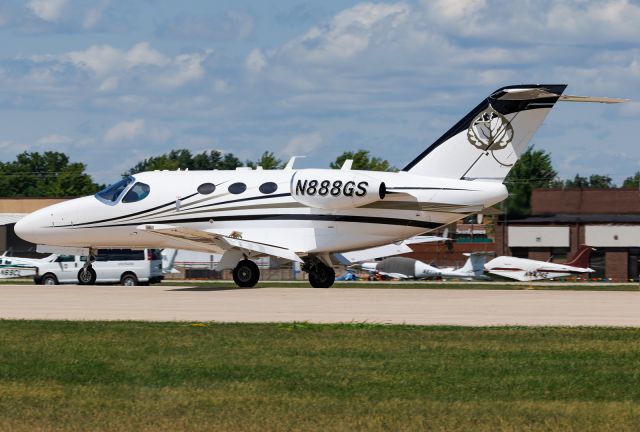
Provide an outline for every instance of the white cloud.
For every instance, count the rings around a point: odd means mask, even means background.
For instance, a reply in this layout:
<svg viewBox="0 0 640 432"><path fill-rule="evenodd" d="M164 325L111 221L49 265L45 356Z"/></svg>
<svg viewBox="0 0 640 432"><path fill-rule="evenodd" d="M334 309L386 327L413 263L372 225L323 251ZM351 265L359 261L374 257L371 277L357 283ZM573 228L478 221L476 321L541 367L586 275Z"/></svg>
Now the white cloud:
<svg viewBox="0 0 640 432"><path fill-rule="evenodd" d="M261 50L256 48L252 50L246 58L244 64L247 71L253 74L256 74L262 71L267 65L266 57Z"/></svg>
<svg viewBox="0 0 640 432"><path fill-rule="evenodd" d="M53 135L44 136L37 140L38 144L46 146L53 146L67 144L72 142L73 140L69 137L62 135L51 134Z"/></svg>
<svg viewBox="0 0 640 432"><path fill-rule="evenodd" d="M374 35L384 39L394 38L394 34L403 29L410 17L411 7L403 3L387 4L362 3L337 14L327 25L311 28L307 33L288 42L282 49L291 59L297 59L310 62L325 63L350 59L366 50L372 42Z"/></svg>
<svg viewBox="0 0 640 432"><path fill-rule="evenodd" d="M147 42L142 42L135 45L129 50L121 50L108 45L94 45L84 51L78 51L70 52L61 58L70 62L79 68L86 69L98 75L103 75L120 71L120 72L141 66L163 66L171 62L168 58L158 51L151 48Z"/></svg>
<svg viewBox="0 0 640 432"><path fill-rule="evenodd" d="M296 155L301 156L307 155L317 148L322 142L322 136L317 131L312 133L297 135L291 138L283 150L283 153L288 156L292 156Z"/></svg>
<svg viewBox="0 0 640 432"><path fill-rule="evenodd" d="M228 82L224 80L220 79L215 79L212 86L213 90L218 93L225 93L230 91L230 87Z"/></svg>
<svg viewBox="0 0 640 432"><path fill-rule="evenodd" d="M59 58L63 61L69 62L78 68L89 72L101 80L97 88L104 92L113 91L124 80L137 80L150 87L177 88L202 79L206 73L204 62L214 52L209 49L199 53L183 53L172 58L150 47L149 43L141 41L128 50L123 50L107 45L94 45L83 51L76 51L68 53Z"/></svg>
<svg viewBox="0 0 640 432"><path fill-rule="evenodd" d="M180 87L188 83L200 80L205 74L203 63L213 50L208 50L203 53L182 54L173 59L169 67L167 67L163 73L153 81L161 87L173 88L171 87Z"/></svg>
<svg viewBox="0 0 640 432"><path fill-rule="evenodd" d="M113 91L118 87L119 81L117 77L112 77L107 78L101 82L98 88L100 92L109 92Z"/></svg>
<svg viewBox="0 0 640 432"><path fill-rule="evenodd" d="M91 8L86 11L84 18L82 22L82 27L85 29L91 29L95 27L100 21L105 10L110 4L110 0L100 0L96 6Z"/></svg>
<svg viewBox="0 0 640 432"><path fill-rule="evenodd" d="M640 4L626 0L603 0L595 1L573 0L553 0L521 1L516 5L504 0L423 0L427 20L446 33L455 36L488 38L509 43L516 41L521 42L544 41L556 43L563 37L563 42L574 41L583 44L595 44L611 41L623 41L632 42L640 36Z"/></svg>
<svg viewBox="0 0 640 432"><path fill-rule="evenodd" d="M34 14L45 21L52 22L56 22L61 18L63 11L69 0L30 0L27 4L27 6L32 12Z"/></svg>
<svg viewBox="0 0 640 432"><path fill-rule="evenodd" d="M145 128L145 119L137 119L130 121L126 121L118 123L112 127L105 133L104 138L105 142L115 142L130 141L142 135Z"/></svg>

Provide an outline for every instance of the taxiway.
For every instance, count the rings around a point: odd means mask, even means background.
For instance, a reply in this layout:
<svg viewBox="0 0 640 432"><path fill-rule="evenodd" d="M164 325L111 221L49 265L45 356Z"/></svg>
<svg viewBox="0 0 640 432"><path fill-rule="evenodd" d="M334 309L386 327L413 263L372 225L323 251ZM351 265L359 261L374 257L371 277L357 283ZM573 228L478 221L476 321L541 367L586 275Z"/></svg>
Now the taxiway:
<svg viewBox="0 0 640 432"><path fill-rule="evenodd" d="M7 319L197 321L240 322L280 322L303 321L322 323L359 322L429 325L457 325L480 326L507 325L564 326L640 326L640 292L556 291L512 290L383 289L349 288L314 289L310 288L274 288L240 289L212 287L174 287L165 285L148 287L96 286L69 286L0 285L0 318Z"/></svg>

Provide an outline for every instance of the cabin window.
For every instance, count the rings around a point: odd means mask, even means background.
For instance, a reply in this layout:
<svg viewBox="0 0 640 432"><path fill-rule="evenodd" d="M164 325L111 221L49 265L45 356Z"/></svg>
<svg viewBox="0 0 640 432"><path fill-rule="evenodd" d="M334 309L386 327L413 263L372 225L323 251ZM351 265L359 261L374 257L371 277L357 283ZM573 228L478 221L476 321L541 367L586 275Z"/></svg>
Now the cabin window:
<svg viewBox="0 0 640 432"><path fill-rule="evenodd" d="M213 193L216 189L215 185L211 183L203 183L197 188L197 192L201 194L205 195Z"/></svg>
<svg viewBox="0 0 640 432"><path fill-rule="evenodd" d="M149 195L150 189L149 185L142 183L138 182L129 190L122 200L123 203L131 203L139 201L145 198Z"/></svg>
<svg viewBox="0 0 640 432"><path fill-rule="evenodd" d="M247 187L245 183L237 182L239 183L234 183L229 186L228 191L233 194L240 194L246 191Z"/></svg>
<svg viewBox="0 0 640 432"><path fill-rule="evenodd" d="M272 182L265 182L267 183L263 183L259 188L259 191L264 194L270 194L274 193L277 189L278 187L276 183Z"/></svg>
<svg viewBox="0 0 640 432"><path fill-rule="evenodd" d="M116 202L124 190L134 181L133 177L129 176L107 187L101 191L97 193L97 196L107 201Z"/></svg>

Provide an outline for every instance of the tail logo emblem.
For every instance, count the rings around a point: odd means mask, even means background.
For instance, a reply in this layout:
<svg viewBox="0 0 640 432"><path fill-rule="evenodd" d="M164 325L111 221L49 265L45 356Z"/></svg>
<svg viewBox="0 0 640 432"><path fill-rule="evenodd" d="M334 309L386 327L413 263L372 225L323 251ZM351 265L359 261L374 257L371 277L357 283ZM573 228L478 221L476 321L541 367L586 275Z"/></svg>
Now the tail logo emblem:
<svg viewBox="0 0 640 432"><path fill-rule="evenodd" d="M483 111L476 117L472 121L467 131L467 137L470 143L475 147L483 151L489 152L490 151L497 162L504 166L512 166L499 161L495 156L494 151L505 149L512 141L514 132L513 128L509 121L489 104L488 108Z"/></svg>

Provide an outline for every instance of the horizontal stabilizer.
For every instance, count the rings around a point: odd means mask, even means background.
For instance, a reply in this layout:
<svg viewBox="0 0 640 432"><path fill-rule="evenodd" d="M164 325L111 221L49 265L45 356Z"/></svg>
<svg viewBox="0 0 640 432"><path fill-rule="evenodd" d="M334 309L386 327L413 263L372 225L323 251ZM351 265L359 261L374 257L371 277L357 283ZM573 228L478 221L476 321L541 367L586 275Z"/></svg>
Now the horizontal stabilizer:
<svg viewBox="0 0 640 432"><path fill-rule="evenodd" d="M566 95L561 95L558 101L576 102L599 103L612 104L629 102L629 99L619 98L597 97L586 96Z"/></svg>

